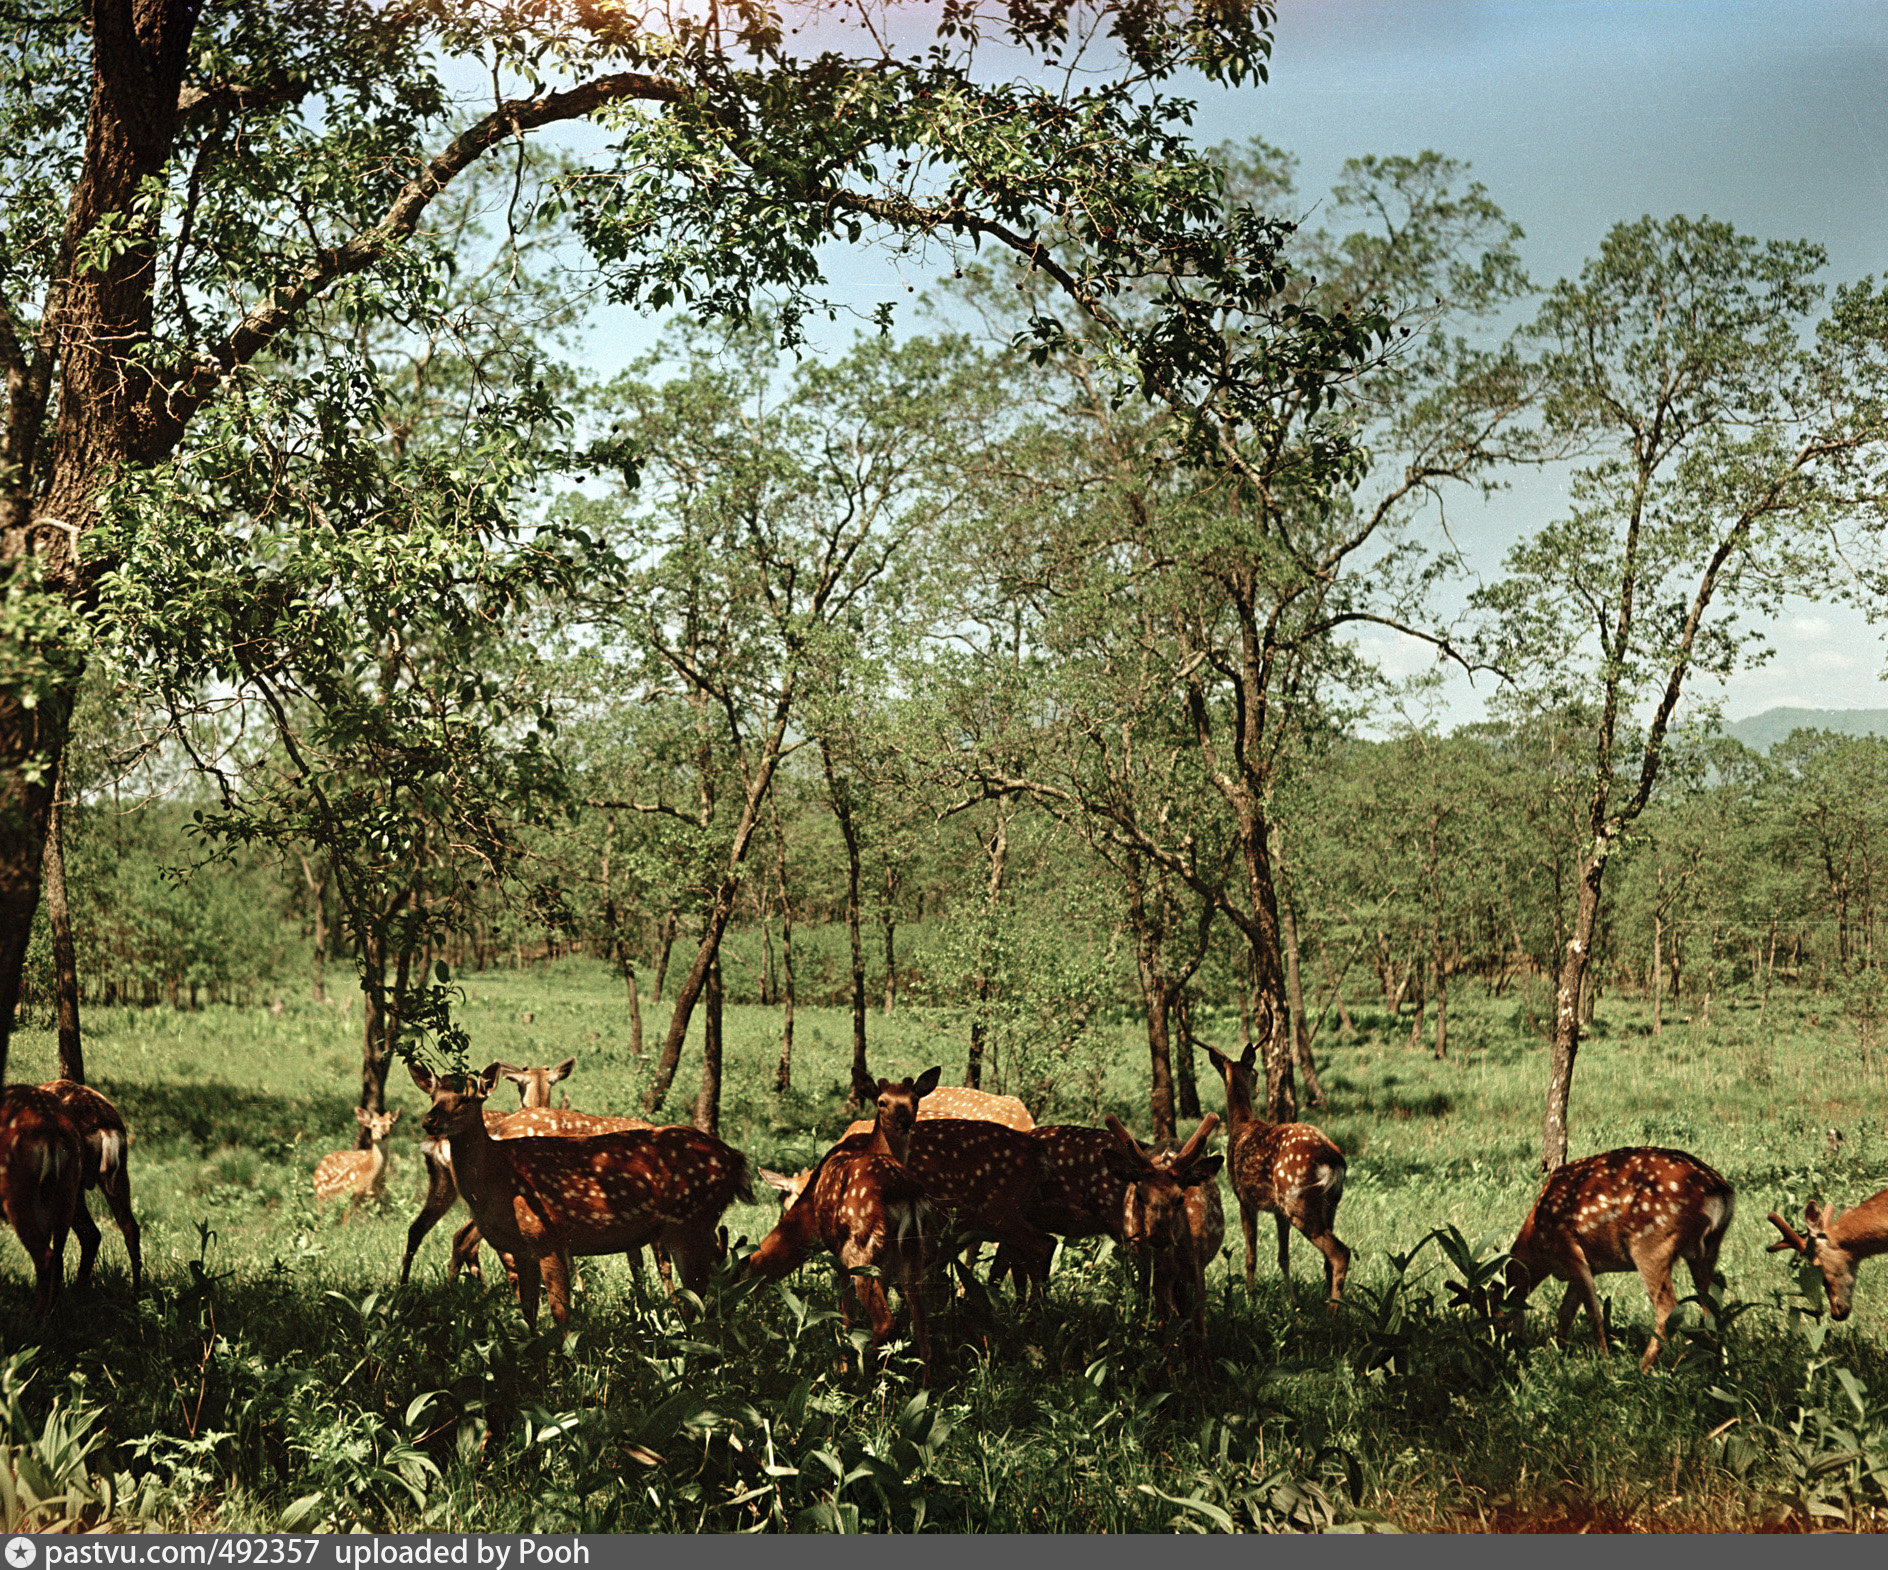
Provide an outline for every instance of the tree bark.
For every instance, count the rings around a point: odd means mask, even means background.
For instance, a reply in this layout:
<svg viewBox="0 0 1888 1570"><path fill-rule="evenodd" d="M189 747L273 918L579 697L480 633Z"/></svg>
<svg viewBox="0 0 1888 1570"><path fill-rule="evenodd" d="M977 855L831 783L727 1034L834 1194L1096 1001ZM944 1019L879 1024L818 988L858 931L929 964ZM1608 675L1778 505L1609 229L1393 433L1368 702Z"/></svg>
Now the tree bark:
<svg viewBox="0 0 1888 1570"><path fill-rule="evenodd" d="M632 1055L640 1061L646 1054L643 1019L640 1004L637 971L628 949L625 944L621 950L621 963L627 990L630 1022Z"/></svg>
<svg viewBox="0 0 1888 1570"><path fill-rule="evenodd" d="M883 953L885 972L882 1012L888 1016L894 1012L896 992L896 958L895 947L896 915L894 904L896 880L893 868L888 857L884 871L884 904L882 918Z"/></svg>
<svg viewBox="0 0 1888 1570"><path fill-rule="evenodd" d="M1298 931L1291 882L1286 862L1283 829L1275 822L1272 827L1272 852L1279 894L1279 915L1283 939L1288 1007L1288 1026L1295 1062L1304 1079L1307 1104L1312 1107L1324 1107L1325 1099L1315 1069L1302 984Z"/></svg>
<svg viewBox="0 0 1888 1570"><path fill-rule="evenodd" d="M1150 1057L1150 1111L1153 1140L1157 1142L1175 1139L1175 1103L1169 1022L1172 994L1162 969L1159 937L1147 910L1141 858L1131 852L1126 859L1126 881L1129 903L1129 919L1134 938Z"/></svg>
<svg viewBox="0 0 1888 1570"><path fill-rule="evenodd" d="M1189 993L1184 987L1173 994L1172 1014L1180 1022L1180 1049L1174 1060L1175 1098L1179 1118L1190 1122L1200 1118L1202 1113L1193 1055L1194 1032L1191 1025Z"/></svg>
<svg viewBox="0 0 1888 1570"><path fill-rule="evenodd" d="M56 776L44 853L44 896L53 944L58 1048L61 1078L83 1084L85 1080L79 1009L80 1004L75 945L70 918L63 858L63 837L65 770L62 765Z"/></svg>
<svg viewBox="0 0 1888 1570"><path fill-rule="evenodd" d="M666 913L660 929L658 955L652 1000L652 1006L660 1008L673 945L677 932L679 916L676 907L671 906Z"/></svg>

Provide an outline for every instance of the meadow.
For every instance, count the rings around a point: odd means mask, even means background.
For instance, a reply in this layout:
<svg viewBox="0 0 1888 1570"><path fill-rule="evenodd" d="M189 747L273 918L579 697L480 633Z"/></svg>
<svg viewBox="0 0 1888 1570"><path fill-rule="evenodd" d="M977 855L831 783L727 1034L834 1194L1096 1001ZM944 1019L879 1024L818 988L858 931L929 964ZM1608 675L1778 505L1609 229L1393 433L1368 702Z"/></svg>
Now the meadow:
<svg viewBox="0 0 1888 1570"><path fill-rule="evenodd" d="M486 1283L444 1280L451 1220L431 1234L403 1290L398 1265L423 1178L414 1142L424 1100L397 1069L388 1103L402 1106L384 1203L349 1222L314 1207L309 1176L322 1154L351 1144L360 1016L333 1006L88 1011L87 1067L133 1128L132 1194L145 1231L146 1293L130 1295L122 1245L107 1221L97 1280L36 1327L25 1255L0 1243L0 1475L8 1517L224 1529L713 1530L1701 1530L1879 1525L1888 1519L1888 1265L1863 1268L1852 1319L1833 1327L1763 1217L1820 1196L1851 1205L1888 1183L1881 1065L1817 996L1773 994L1768 1010L1726 996L1654 1036L1639 1000L1603 998L1574 1084L1574 1154L1639 1143L1683 1147L1718 1168L1738 1189L1715 1336L1693 1306L1653 1372L1636 1371L1651 1315L1637 1277L1600 1277L1616 1353L1600 1359L1582 1317L1567 1348L1551 1341L1558 1283L1537 1292L1518 1338L1489 1322L1469 1288L1489 1274L1536 1195L1545 998L1470 996L1452 998L1450 1060L1407 1046L1408 1024L1355 1007L1356 1030L1318 1040L1327 1107L1311 1115L1350 1156L1337 1230L1356 1252L1344 1309L1326 1313L1316 1255L1297 1239L1292 1283L1279 1281L1262 1217L1257 1297L1247 1300L1236 1207L1227 1189L1228 1248L1209 1270L1208 1346L1201 1366L1138 1310L1130 1265L1099 1240L1061 1249L1047 1305L1022 1313L1008 1292L933 1297L940 1373L927 1393L905 1348L883 1373L837 1372L842 1342L831 1261L761 1290L711 1288L702 1316L687 1324L619 1258L584 1261L570 1336L527 1332L488 1253ZM458 978L475 1061L579 1062L564 1090L585 1110L635 1110L651 1060L633 1056L621 986L600 963L572 960ZM793 1092L773 1094L778 1012L730 1005L721 1135L760 1166L796 1170L841 1130L850 1020L842 1009L800 1008ZM1127 1013L1103 1023L1093 1074L1066 1087L1057 1117L1086 1123L1111 1110L1145 1132L1145 1037ZM952 1017L905 1005L870 1019L873 1070L902 1076L939 1062L960 1083L965 1047ZM32 1019L13 1044L15 1081L53 1077L53 1038ZM728 1211L729 1234L756 1242L778 1212L758 1183L760 1202ZM666 1115L684 1118L699 1059L686 1054ZM1207 1014L1205 1035L1235 1045L1236 1018ZM1202 1108L1223 1111L1223 1095L1202 1062Z"/></svg>

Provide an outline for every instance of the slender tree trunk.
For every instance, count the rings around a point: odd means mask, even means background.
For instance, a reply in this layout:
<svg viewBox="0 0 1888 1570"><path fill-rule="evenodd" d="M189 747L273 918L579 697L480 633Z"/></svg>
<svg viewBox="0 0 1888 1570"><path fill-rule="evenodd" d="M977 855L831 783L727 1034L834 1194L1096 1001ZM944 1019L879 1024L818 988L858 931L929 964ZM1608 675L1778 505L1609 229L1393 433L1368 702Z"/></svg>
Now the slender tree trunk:
<svg viewBox="0 0 1888 1570"><path fill-rule="evenodd" d="M972 1089L981 1087L986 1044L985 1010L993 987L991 972L994 961L994 930L1006 875L1009 814L1007 799L999 798L996 808L996 822L990 839L984 846L989 868L986 886L986 900L979 940L978 970L973 984L976 1003L971 1024L965 1084Z"/></svg>
<svg viewBox="0 0 1888 1570"><path fill-rule="evenodd" d="M1582 865L1573 925L1557 983L1556 1012L1543 1130L1542 1170L1550 1173L1566 1162L1569 1143L1568 1116L1571 1086L1580 1040L1580 997L1590 959L1590 948L1599 913L1601 887L1611 841L1603 835L1596 836L1595 853Z"/></svg>
<svg viewBox="0 0 1888 1570"><path fill-rule="evenodd" d="M55 781L44 852L43 891L53 945L60 1078L85 1084L79 1009L80 1004L75 945L70 919L63 856L63 838L65 774L62 764Z"/></svg>
<svg viewBox="0 0 1888 1570"><path fill-rule="evenodd" d="M308 856L302 853L299 858L310 900L313 927L312 962L312 999L317 1003L326 1003L325 975L329 940L325 904L329 876L325 868L318 878Z"/></svg>
<svg viewBox="0 0 1888 1570"><path fill-rule="evenodd" d="M1201 1118L1202 1112L1194 1062L1193 1043L1195 1035L1191 1025L1189 992L1185 987L1174 990L1170 1013L1181 1025L1180 1048L1174 1059L1175 1100L1179 1119L1191 1122Z"/></svg>
<svg viewBox="0 0 1888 1570"><path fill-rule="evenodd" d="M1780 917L1780 907L1774 905L1769 925L1767 949L1764 967L1763 984L1758 1023L1761 1025L1767 1012L1767 1004L1771 989L1777 948Z"/></svg>
<svg viewBox="0 0 1888 1570"><path fill-rule="evenodd" d="M723 1055L723 986L721 962L718 953L708 971L704 992L704 1050L702 1079L694 1110L694 1127L717 1138Z"/></svg>
<svg viewBox="0 0 1888 1570"><path fill-rule="evenodd" d="M632 1054L637 1059L642 1059L646 1054L643 1019L640 1004L638 979L635 965L626 945L621 947L621 963L626 985L630 1021Z"/></svg>
<svg viewBox="0 0 1888 1570"><path fill-rule="evenodd" d="M882 1011L889 1016L894 1012L896 991L896 955L895 948L896 914L894 905L895 877L889 858L884 869L884 891L885 901L881 920L885 974Z"/></svg>
<svg viewBox="0 0 1888 1570"><path fill-rule="evenodd" d="M660 928L658 954L652 1001L652 1006L660 1008L674 942L678 928L679 915L676 906L671 906L666 913Z"/></svg>
<svg viewBox="0 0 1888 1570"><path fill-rule="evenodd" d="M1415 1010L1411 1024L1408 1046L1413 1050L1420 1044L1427 1007L1427 1003L1422 962L1418 959L1411 962L1410 972Z"/></svg>
<svg viewBox="0 0 1888 1570"><path fill-rule="evenodd" d="M783 1094L791 1089L796 987L793 963L793 908L788 884L786 845L776 797L770 795L769 802L776 847L776 883L779 893L782 923L781 960L782 1043L775 1074L775 1092Z"/></svg>
<svg viewBox="0 0 1888 1570"><path fill-rule="evenodd" d="M1350 1015L1342 991L1342 982L1354 960L1355 948L1341 975L1333 971L1328 950L1324 944L1319 944L1319 955L1331 992L1331 997L1338 1011L1341 1027L1353 1036L1357 1033L1355 1024Z"/></svg>
<svg viewBox="0 0 1888 1570"><path fill-rule="evenodd" d="M756 892L756 908L761 934L762 948L758 1003L763 1007L771 1007L775 1002L775 966L772 936L772 910L766 898L764 886Z"/></svg>
<svg viewBox="0 0 1888 1570"><path fill-rule="evenodd" d="M1292 887L1286 861L1283 828L1274 823L1272 830L1272 855L1279 898L1278 905L1284 955L1289 1031L1294 1061L1304 1080L1307 1104L1312 1107L1324 1107L1325 1099L1315 1069L1302 984L1299 941Z"/></svg>
<svg viewBox="0 0 1888 1570"><path fill-rule="evenodd" d="M1146 905L1141 858L1131 853L1127 856L1126 873L1130 924L1134 939L1150 1058L1150 1109L1153 1140L1159 1142L1175 1138L1174 1090L1169 1023L1171 992L1161 966L1160 936L1151 922Z"/></svg>
<svg viewBox="0 0 1888 1570"><path fill-rule="evenodd" d="M1663 933L1663 912L1661 904L1655 904L1653 915L1653 950L1651 984L1652 1032L1654 1036L1662 1035ZM1658 873L1659 894L1662 900L1664 884L1664 873L1662 867Z"/></svg>
<svg viewBox="0 0 1888 1570"><path fill-rule="evenodd" d="M868 1071L866 1032L866 989L863 950L861 896L861 861L857 831L851 808L850 781L839 782L833 768L830 748L822 737L821 746L822 760L830 799L841 830L847 857L847 895L846 914L851 966L852 1052L848 1106L857 1110L871 1104L877 1093L877 1081Z"/></svg>

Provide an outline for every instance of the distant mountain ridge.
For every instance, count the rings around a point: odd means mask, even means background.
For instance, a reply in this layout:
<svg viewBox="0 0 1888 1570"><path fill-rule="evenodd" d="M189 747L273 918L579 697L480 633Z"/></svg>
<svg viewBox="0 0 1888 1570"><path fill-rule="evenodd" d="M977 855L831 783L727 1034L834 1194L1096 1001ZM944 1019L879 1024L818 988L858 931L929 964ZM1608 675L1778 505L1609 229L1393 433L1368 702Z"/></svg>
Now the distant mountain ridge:
<svg viewBox="0 0 1888 1570"><path fill-rule="evenodd" d="M1726 725L1724 733L1758 752L1765 753L1798 729L1821 729L1848 735L1888 735L1888 709L1826 709L1775 707L1764 712Z"/></svg>

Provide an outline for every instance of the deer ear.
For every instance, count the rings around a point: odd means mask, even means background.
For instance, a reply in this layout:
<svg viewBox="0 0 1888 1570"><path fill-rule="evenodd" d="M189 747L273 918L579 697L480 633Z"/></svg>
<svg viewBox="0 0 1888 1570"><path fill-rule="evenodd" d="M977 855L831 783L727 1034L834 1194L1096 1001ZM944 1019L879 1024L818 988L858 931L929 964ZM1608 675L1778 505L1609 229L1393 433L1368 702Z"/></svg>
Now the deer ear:
<svg viewBox="0 0 1888 1570"><path fill-rule="evenodd" d="M759 1175L767 1185L784 1193L791 1193L795 1185L793 1179L777 1172L766 1169L759 1169Z"/></svg>
<svg viewBox="0 0 1888 1570"><path fill-rule="evenodd" d="M432 1073L416 1061L410 1061L408 1066L410 1074L417 1088L429 1096L434 1092L436 1081Z"/></svg>
<svg viewBox="0 0 1888 1570"><path fill-rule="evenodd" d="M1117 1145L1106 1148L1102 1153L1102 1161L1107 1170L1116 1178L1131 1185L1148 1177L1153 1170L1146 1158L1134 1149Z"/></svg>
<svg viewBox="0 0 1888 1570"><path fill-rule="evenodd" d="M568 1077L575 1067L576 1061L574 1056L563 1061L548 1072L547 1077L547 1083L556 1083Z"/></svg>
<svg viewBox="0 0 1888 1570"><path fill-rule="evenodd" d="M941 1065L932 1067L919 1076L913 1083L913 1092L916 1098L921 1099L930 1094L936 1089L941 1075Z"/></svg>
<svg viewBox="0 0 1888 1570"><path fill-rule="evenodd" d="M468 1093L488 1097L500 1073L506 1066L500 1062L494 1061L486 1066L482 1072L472 1077L472 1086Z"/></svg>
<svg viewBox="0 0 1888 1570"><path fill-rule="evenodd" d="M1825 1213L1822 1205L1816 1201L1808 1201L1805 1206L1804 1214L1807 1222L1813 1228L1823 1225Z"/></svg>
<svg viewBox="0 0 1888 1570"><path fill-rule="evenodd" d="M1254 1041L1247 1045L1238 1061L1241 1068L1252 1069L1255 1061L1258 1043Z"/></svg>
<svg viewBox="0 0 1888 1570"><path fill-rule="evenodd" d="M1178 1176L1183 1187L1191 1188L1214 1179L1222 1168L1225 1159L1222 1153L1197 1158Z"/></svg>
<svg viewBox="0 0 1888 1570"><path fill-rule="evenodd" d="M393 1110L389 1118L389 1128L393 1123L397 1123L404 1109L396 1106Z"/></svg>
<svg viewBox="0 0 1888 1570"><path fill-rule="evenodd" d="M364 1127L368 1126L371 1120L370 1114L363 1108L357 1106L354 1110L354 1114L359 1124Z"/></svg>

